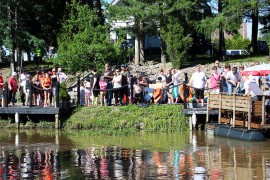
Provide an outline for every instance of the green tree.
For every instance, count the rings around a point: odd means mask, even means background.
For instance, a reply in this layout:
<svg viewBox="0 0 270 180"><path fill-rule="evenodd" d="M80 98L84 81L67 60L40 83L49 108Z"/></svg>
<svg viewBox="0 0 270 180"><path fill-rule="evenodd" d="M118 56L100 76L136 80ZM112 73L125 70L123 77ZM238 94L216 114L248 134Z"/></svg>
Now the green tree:
<svg viewBox="0 0 270 180"><path fill-rule="evenodd" d="M233 38L225 40L226 48L227 49L248 49L248 48L250 44L250 40L246 38L241 37L241 35L237 34L233 36Z"/></svg>
<svg viewBox="0 0 270 180"><path fill-rule="evenodd" d="M75 73L74 72L87 70L93 67L101 68L105 62L116 62L120 55L120 51L119 44L112 44L109 37L109 28L108 24L102 25L96 11L87 4L79 4L74 0L69 4L67 4L67 11L68 13L63 22L61 32L58 39L58 46L59 46L57 58L52 60L56 64L64 67L69 72Z"/></svg>
<svg viewBox="0 0 270 180"><path fill-rule="evenodd" d="M246 10L246 1L232 0L215 0L217 1L212 1L212 7L213 14L211 17L207 17L198 24L198 31L210 36L210 35L218 29L219 37L219 50L218 55L221 59L225 54L225 43L224 32L229 32L233 34L237 33L237 31L239 28L243 20L243 14Z"/></svg>
<svg viewBox="0 0 270 180"><path fill-rule="evenodd" d="M170 60L175 68L181 68L183 64L188 58L188 48L189 50L191 43L192 45L192 39L190 35L186 33L183 26L178 21L173 18L170 18L169 21L166 26L161 33L163 33L165 37L167 45L167 51L170 57Z"/></svg>

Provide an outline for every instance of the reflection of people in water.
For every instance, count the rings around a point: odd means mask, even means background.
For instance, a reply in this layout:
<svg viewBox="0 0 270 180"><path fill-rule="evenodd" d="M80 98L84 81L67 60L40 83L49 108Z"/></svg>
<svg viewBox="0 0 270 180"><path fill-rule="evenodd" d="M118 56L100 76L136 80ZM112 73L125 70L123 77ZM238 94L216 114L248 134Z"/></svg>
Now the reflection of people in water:
<svg viewBox="0 0 270 180"><path fill-rule="evenodd" d="M162 178L166 179L167 177L167 166L165 162L163 162L163 153L159 152L154 152L153 155L153 163L156 165L157 169L157 176L158 178Z"/></svg>

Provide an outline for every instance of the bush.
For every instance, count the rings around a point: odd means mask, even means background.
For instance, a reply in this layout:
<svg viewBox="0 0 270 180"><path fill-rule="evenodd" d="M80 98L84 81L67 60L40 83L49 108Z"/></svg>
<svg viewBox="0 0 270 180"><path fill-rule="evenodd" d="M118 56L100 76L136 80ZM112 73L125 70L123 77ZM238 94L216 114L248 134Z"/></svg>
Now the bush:
<svg viewBox="0 0 270 180"><path fill-rule="evenodd" d="M62 83L60 84L59 93L59 100L62 101L60 100L65 100L70 101L70 99L71 99L69 94L68 93L66 85L66 83Z"/></svg>

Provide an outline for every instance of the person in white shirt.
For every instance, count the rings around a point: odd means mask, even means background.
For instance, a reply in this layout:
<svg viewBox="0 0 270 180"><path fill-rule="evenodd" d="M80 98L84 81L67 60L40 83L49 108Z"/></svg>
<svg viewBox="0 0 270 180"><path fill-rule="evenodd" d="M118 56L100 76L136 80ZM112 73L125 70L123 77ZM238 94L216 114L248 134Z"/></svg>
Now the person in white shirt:
<svg viewBox="0 0 270 180"><path fill-rule="evenodd" d="M236 67L233 67L232 70L227 73L226 76L228 90L228 94L231 94L237 86L240 83L241 79L239 72L238 72Z"/></svg>
<svg viewBox="0 0 270 180"><path fill-rule="evenodd" d="M21 73L19 78L20 82L20 89L19 89L20 91L21 101L23 104L24 107L25 105L25 98L26 94L25 90L27 77L26 76L26 71L24 70L22 70L22 73Z"/></svg>
<svg viewBox="0 0 270 180"><path fill-rule="evenodd" d="M192 76L189 82L189 85L193 87L195 92L195 95L197 99L198 103L202 103L204 99L204 90L206 83L207 77L206 79L205 73L200 70L200 65L198 65L197 67L196 65L195 71L192 75Z"/></svg>
<svg viewBox="0 0 270 180"><path fill-rule="evenodd" d="M62 73L62 68L59 67L58 69L58 73L60 84L66 82L67 80L67 76L63 71Z"/></svg>
<svg viewBox="0 0 270 180"><path fill-rule="evenodd" d="M247 95L251 95L253 101L254 100L258 100L257 95L263 95L263 91L262 90L256 82L256 77L252 76L249 76L248 80L244 83L245 90L245 94Z"/></svg>

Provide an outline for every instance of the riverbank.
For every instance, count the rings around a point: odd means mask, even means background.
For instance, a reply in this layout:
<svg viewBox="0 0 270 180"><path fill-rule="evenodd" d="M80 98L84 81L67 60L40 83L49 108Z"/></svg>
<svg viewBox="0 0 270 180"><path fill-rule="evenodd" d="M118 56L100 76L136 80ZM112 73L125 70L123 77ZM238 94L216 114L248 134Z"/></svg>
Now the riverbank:
<svg viewBox="0 0 270 180"><path fill-rule="evenodd" d="M115 107L113 106L107 107L109 106L102 107L98 106L86 107L77 108L73 113L67 120L63 122L64 129L88 129L96 131L102 131L102 133L109 134L116 132L133 132L141 130L147 131L168 132L180 132L188 128L185 117L181 112L184 106L180 105L151 105L147 107L140 107L136 105L131 105L127 106L119 106Z"/></svg>
<svg viewBox="0 0 270 180"><path fill-rule="evenodd" d="M189 127L186 119L182 113L183 106L179 104L175 105L156 105L152 104L146 107L141 107L136 105L120 106L103 106L79 107L71 114L67 115L61 119L62 124L62 128L64 131L73 130L90 130L94 134L127 134L143 130L147 132L180 132L184 131ZM54 123L54 116L21 116L20 129L53 129L55 124ZM8 116L4 118L2 116L0 122L0 127L8 129L13 129L18 128L18 124L15 123L14 116Z"/></svg>

